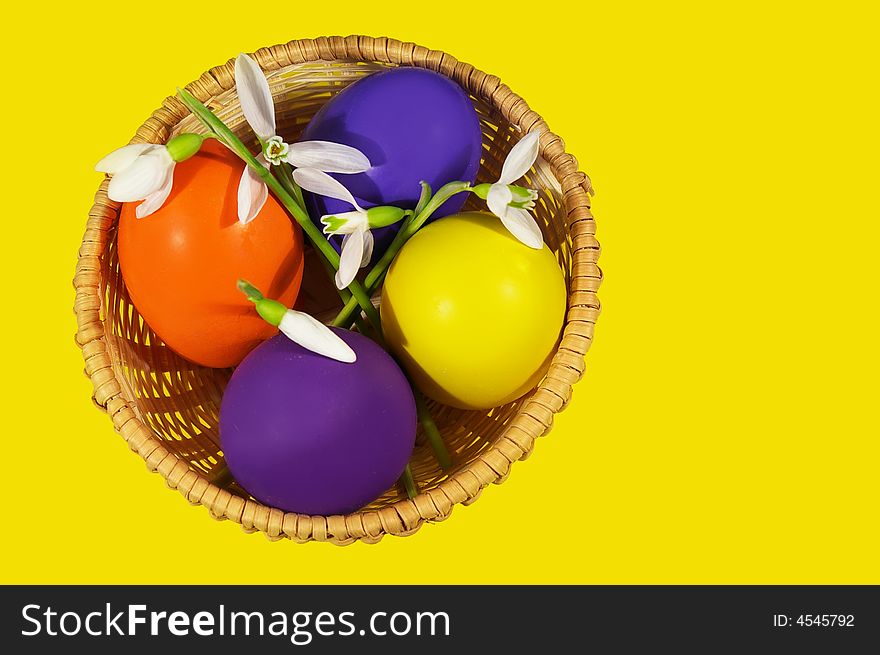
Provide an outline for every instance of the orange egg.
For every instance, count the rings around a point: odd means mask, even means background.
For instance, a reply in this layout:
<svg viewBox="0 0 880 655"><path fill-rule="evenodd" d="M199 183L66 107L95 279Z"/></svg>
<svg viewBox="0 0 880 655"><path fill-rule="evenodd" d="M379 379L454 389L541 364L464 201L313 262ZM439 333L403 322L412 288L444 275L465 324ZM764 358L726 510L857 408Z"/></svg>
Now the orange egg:
<svg viewBox="0 0 880 655"><path fill-rule="evenodd" d="M263 321L235 284L240 277L251 282L265 294L291 308L299 292L303 270L303 246L301 230L271 194L258 216L245 226L237 219L237 190L244 163L214 140L206 140L199 153L175 167L173 190L161 209L141 219L135 217L136 202L123 205L119 222L118 249L123 278L132 301L148 325L173 350L188 360L209 367L236 366L253 348L276 333L277 329Z"/></svg>

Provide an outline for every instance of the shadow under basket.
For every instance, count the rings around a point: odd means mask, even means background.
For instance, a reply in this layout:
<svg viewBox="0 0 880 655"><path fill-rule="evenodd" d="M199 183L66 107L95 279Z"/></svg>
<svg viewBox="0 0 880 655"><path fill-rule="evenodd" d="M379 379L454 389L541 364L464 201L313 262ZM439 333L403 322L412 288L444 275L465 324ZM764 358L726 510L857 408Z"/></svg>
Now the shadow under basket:
<svg viewBox="0 0 880 655"><path fill-rule="evenodd" d="M505 481L513 463L529 456L537 438L550 431L554 414L562 410L571 398L572 386L581 376L600 308L596 293L602 277L597 262L600 250L590 209L591 182L540 116L498 79L442 52L386 38L351 36L298 40L257 51L254 56L265 71L275 100L279 132L292 142L321 106L344 87L375 71L398 65L428 68L451 78L470 94L480 118L483 137L483 158L477 182L495 182L508 151L527 131L540 131L540 157L525 179L527 186L541 190L534 214L566 277L568 307L563 334L546 376L534 390L512 403L486 411L465 411L433 403L429 406L454 461L454 468L443 472L421 434L410 462L420 493L409 500L402 488L391 488L369 505L349 515L313 516L290 513L263 505L249 496L228 474L219 445L218 418L221 395L232 371L195 366L170 351L142 320L126 292L116 256L116 230L120 205L107 199L107 179L98 188L79 253L74 285L76 290L77 341L83 352L85 372L94 385L93 402L110 416L116 430L145 461L149 470L158 473L192 503L205 506L214 518L236 521L247 531L262 531L271 539L288 538L300 542L318 540L344 545L358 540L374 543L386 535L412 535L425 522L447 519L455 505L473 503L488 484ZM254 141L240 111L234 88L234 65L232 60L209 71L186 87L252 146ZM205 132L177 98L169 97L138 130L132 142L163 143L179 132ZM470 198L466 210L479 208Z"/></svg>

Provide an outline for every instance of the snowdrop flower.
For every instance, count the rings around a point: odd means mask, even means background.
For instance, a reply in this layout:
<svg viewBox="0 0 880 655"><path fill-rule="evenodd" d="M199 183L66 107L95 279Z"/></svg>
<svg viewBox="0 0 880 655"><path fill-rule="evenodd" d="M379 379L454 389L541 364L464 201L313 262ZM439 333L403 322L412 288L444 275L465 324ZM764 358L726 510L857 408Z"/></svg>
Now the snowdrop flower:
<svg viewBox="0 0 880 655"><path fill-rule="evenodd" d="M243 280L238 280L238 288L253 302L259 315L267 322L276 327L292 341L310 351L344 363L352 363L356 361L356 355L350 346L331 329L308 314L288 308L278 301L266 298L251 284Z"/></svg>
<svg viewBox="0 0 880 655"><path fill-rule="evenodd" d="M360 206L350 192L338 181L324 172L311 168L299 168L293 172L294 181L303 189L324 196L344 201L353 206L353 211L338 214L322 216L320 220L324 227L324 233L328 235L344 235L341 250L339 268L335 277L337 288L343 289L349 286L354 279L359 269L367 265L371 259L374 245L374 239L370 229L390 225L401 220L406 212L400 208L388 206L382 206L365 209Z"/></svg>
<svg viewBox="0 0 880 655"><path fill-rule="evenodd" d="M538 156L540 135L536 132L531 132L526 135L512 148L503 165L499 180L493 184L482 184L474 187L473 191L486 202L491 212L500 218L506 229L523 244L535 249L541 249L543 245L543 236L538 226L528 210L534 208L538 193L534 190L521 187L511 184L524 175L534 164Z"/></svg>
<svg viewBox="0 0 880 655"><path fill-rule="evenodd" d="M286 308L277 325L282 333L292 341L308 350L329 358L345 363L355 363L356 355L350 346L328 327L306 313ZM278 301L263 300L263 303L273 303ZM282 307L281 303L276 303ZM258 304L258 312L260 308Z"/></svg>
<svg viewBox="0 0 880 655"><path fill-rule="evenodd" d="M176 163L183 161L194 155L200 148L205 137L195 134L182 134L173 138L165 145L144 143L127 145L114 151L99 161L94 170L112 175L108 190L108 198L118 202L127 202L144 201L136 207L136 218L142 218L156 211L162 206L172 190L173 182L173 173Z"/></svg>
<svg viewBox="0 0 880 655"><path fill-rule="evenodd" d="M367 157L357 149L345 145L322 141L310 141L288 144L276 133L274 104L268 82L258 64L246 54L240 54L235 61L235 83L244 117L260 141L262 151L257 158L264 166L277 166L285 162L294 167L314 168L322 171L353 174L367 171L371 165ZM268 196L268 189L257 173L250 166L245 166L238 189L238 217L243 224L252 221L262 208Z"/></svg>

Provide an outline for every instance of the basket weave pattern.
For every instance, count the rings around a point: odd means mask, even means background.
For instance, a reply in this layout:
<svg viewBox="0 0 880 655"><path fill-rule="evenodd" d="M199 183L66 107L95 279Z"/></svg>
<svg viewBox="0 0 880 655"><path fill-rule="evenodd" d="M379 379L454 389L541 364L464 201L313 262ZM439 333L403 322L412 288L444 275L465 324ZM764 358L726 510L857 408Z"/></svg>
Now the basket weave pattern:
<svg viewBox="0 0 880 655"><path fill-rule="evenodd" d="M299 542L318 540L344 545L359 540L374 544L386 534L403 536L414 533L425 521L442 521L458 503L473 503L488 484L505 481L513 463L529 456L537 438L550 431L554 414L562 410L571 398L572 386L581 376L600 306L596 294L602 275L597 263L600 250L590 209L591 182L540 116L498 79L444 53L391 39L352 36L298 40L257 51L254 56L266 73L275 99L279 132L291 142L331 96L363 76L389 66L415 66L438 71L460 84L471 96L481 120L484 150L478 182L494 182L510 149L526 131L540 131L540 158L524 181L541 191L534 214L565 275L568 292L568 311L563 335L547 375L535 390L518 401L487 411L465 411L431 403L430 408L456 464L452 471L441 471L421 434L410 464L421 493L412 500L395 487L365 508L346 516L310 516L284 512L255 501L229 477L219 446L218 415L223 389L232 371L203 368L180 358L164 345L139 316L127 294L116 257L116 229L120 205L106 198L107 180L100 184L80 249L74 284L76 291L77 340L85 361L85 372L94 385L93 402L110 416L115 428L152 471L157 472L192 503L204 505L214 518L236 521L247 531L262 531L271 539L286 537ZM233 59L186 86L238 134L252 143L234 91L234 68ZM177 98L169 97L138 130L132 142L163 143L176 133L204 131ZM469 198L466 209L479 207Z"/></svg>

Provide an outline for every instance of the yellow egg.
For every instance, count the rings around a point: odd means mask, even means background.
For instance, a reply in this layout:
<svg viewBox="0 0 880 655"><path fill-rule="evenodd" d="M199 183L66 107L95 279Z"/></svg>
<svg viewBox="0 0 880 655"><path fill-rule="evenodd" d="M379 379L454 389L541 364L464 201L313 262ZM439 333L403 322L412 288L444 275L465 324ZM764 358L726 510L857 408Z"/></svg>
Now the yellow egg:
<svg viewBox="0 0 880 655"><path fill-rule="evenodd" d="M427 395L443 403L465 409L487 409L512 401L533 388L543 376L558 342L566 308L566 290L562 271L548 246L538 251L522 244L506 231L499 219L487 213L469 212L446 217L425 227L406 243L388 270L381 301L382 324L388 344L420 388Z"/></svg>

